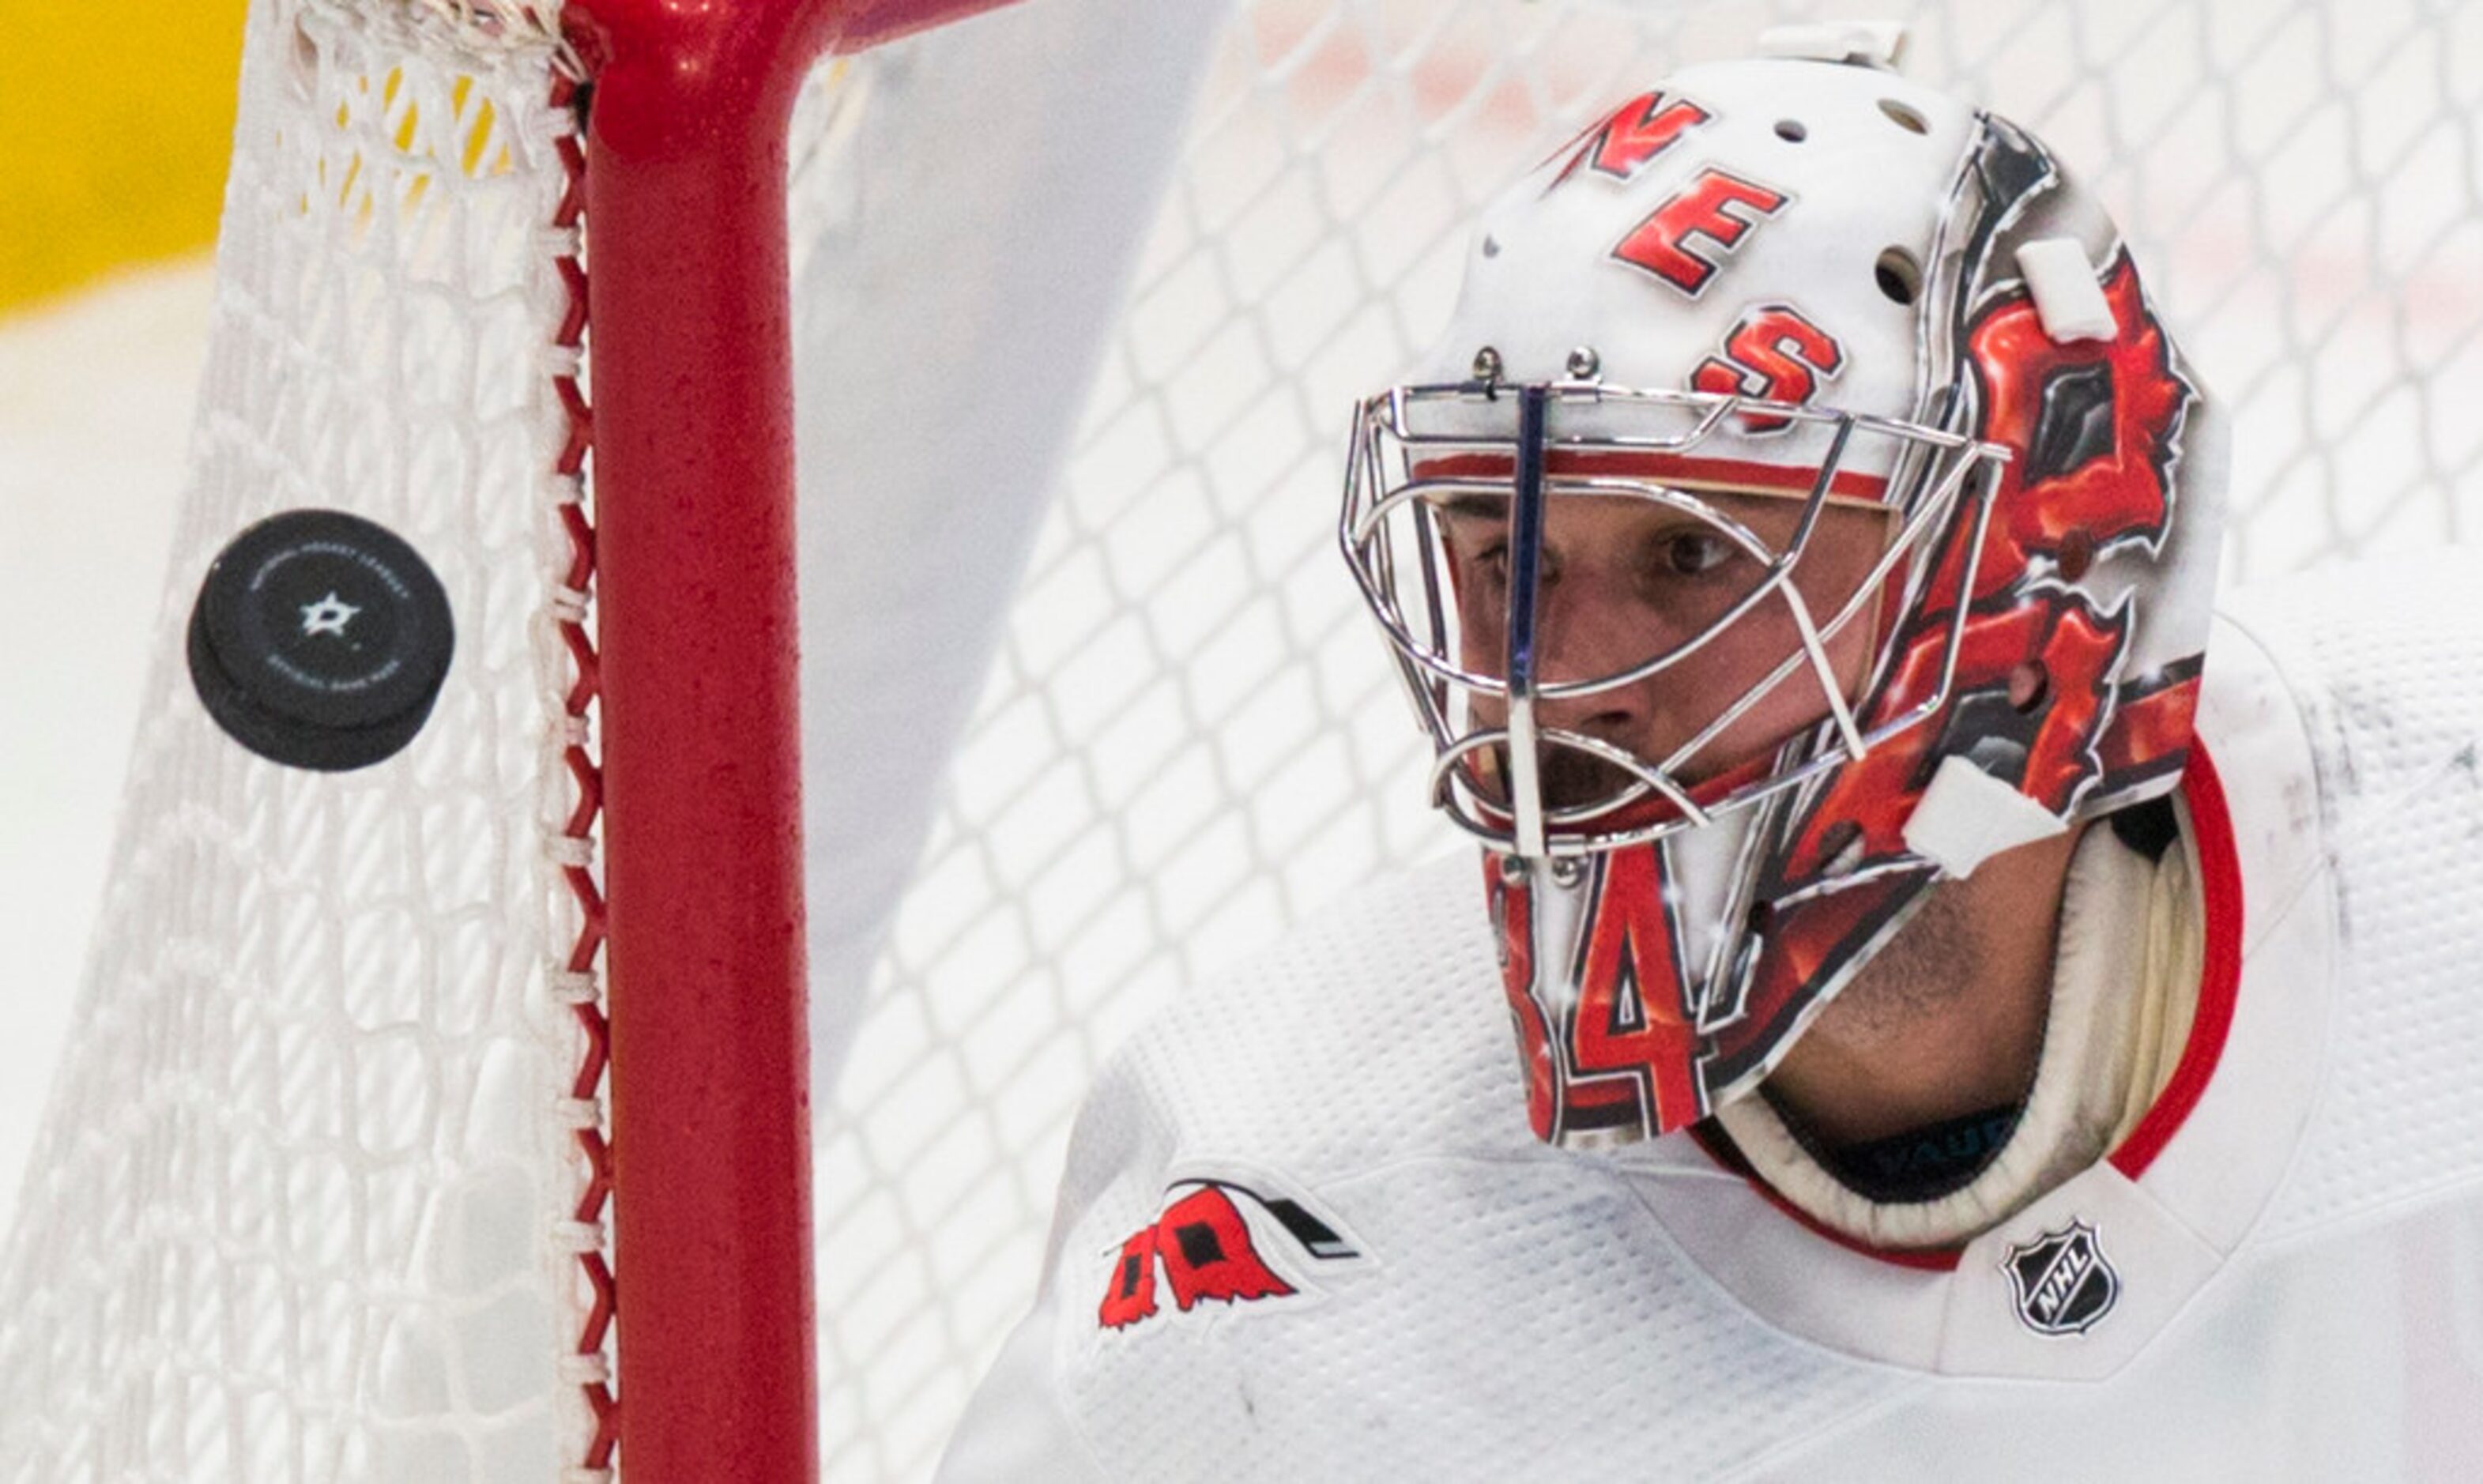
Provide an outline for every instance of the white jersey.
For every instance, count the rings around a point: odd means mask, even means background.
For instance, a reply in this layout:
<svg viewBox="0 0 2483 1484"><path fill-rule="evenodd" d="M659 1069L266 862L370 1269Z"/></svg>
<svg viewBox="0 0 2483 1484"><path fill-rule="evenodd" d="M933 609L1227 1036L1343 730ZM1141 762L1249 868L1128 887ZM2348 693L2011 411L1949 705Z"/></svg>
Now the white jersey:
<svg viewBox="0 0 2483 1484"><path fill-rule="evenodd" d="M2115 1150L1949 1257L1888 1257L1825 1233L1686 1133L1603 1156L1547 1149L1531 1137L1475 863L1463 860L1381 885L1298 932L1245 974L1184 1000L1110 1065L1079 1123L1040 1298L984 1385L944 1465L944 1479L2224 1478L2483 1479L2483 571L2447 565L2321 577L2241 601L2212 641L2186 800L2206 914L2204 964L2191 1035L2161 1097Z"/></svg>

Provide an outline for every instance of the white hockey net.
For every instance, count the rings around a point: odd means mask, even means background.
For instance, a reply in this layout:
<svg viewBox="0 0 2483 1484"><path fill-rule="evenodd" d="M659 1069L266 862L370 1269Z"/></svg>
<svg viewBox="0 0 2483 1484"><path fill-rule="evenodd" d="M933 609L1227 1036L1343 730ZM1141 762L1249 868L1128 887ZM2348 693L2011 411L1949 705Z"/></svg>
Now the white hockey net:
<svg viewBox="0 0 2483 1484"><path fill-rule="evenodd" d="M1182 155L981 696L817 1128L823 1431L832 1478L920 1477L1034 1283L1048 1201L1079 1091L1131 1023L1355 880L1447 842L1420 806L1421 748L1329 544L1347 409L1411 357L1446 310L1469 213L1601 107L1682 61L1743 54L1767 23L1909 13L1909 72L1994 105L2044 136L2115 208L2182 344L2237 415L2234 574L2456 539L2483 439L2483 13L2434 0L1961 0L1635 5L1489 0L1243 0L1216 42ZM254 9L208 383L102 935L0 1276L0 1480L548 1478L597 1456L580 1165L576 945L575 657L563 404L567 168L548 49L386 0L261 0ZM389 766L334 780L275 770L224 742L188 695L180 629L204 565L250 519L297 505L346 505L401 531L434 561L460 615L460 660L422 742ZM947 52L937 37L850 65L851 106L921 94ZM833 181L812 194L822 241L857 227ZM857 150L820 148L819 170L869 170Z"/></svg>
<svg viewBox="0 0 2483 1484"><path fill-rule="evenodd" d="M416 10L282 3L253 8L201 411L110 885L68 1056L33 1154L0 1285L0 1475L13 1480L555 1477L561 1450L584 1458L591 1360L562 1376L586 1313L568 1220L583 1180L555 1095L580 1062L564 958L578 924L548 892L571 803L556 598L567 562L557 381L575 361L555 343L565 309L562 140L573 133L541 45L469 45ZM256 518L304 506L347 508L388 524L427 554L459 615L458 656L422 744L385 768L330 777L262 763L219 734L191 693L181 639L192 596L216 551Z"/></svg>

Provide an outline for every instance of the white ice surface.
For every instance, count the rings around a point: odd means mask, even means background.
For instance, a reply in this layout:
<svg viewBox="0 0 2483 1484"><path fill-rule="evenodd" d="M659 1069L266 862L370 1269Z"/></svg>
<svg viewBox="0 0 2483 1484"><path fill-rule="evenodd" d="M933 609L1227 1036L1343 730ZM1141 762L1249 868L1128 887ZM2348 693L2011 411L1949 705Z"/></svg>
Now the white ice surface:
<svg viewBox="0 0 2483 1484"><path fill-rule="evenodd" d="M24 1158L59 1056L104 881L118 803L156 619L193 404L205 348L212 274L203 256L123 278L0 321L0 1230L13 1210Z"/></svg>

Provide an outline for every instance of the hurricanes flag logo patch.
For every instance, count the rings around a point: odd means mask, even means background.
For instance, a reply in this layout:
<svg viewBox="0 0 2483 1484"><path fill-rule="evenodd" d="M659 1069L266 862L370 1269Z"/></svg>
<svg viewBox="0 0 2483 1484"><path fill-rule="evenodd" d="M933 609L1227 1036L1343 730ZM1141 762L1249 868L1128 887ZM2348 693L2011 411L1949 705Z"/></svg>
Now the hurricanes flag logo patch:
<svg viewBox="0 0 2483 1484"><path fill-rule="evenodd" d="M1159 1277L1181 1312L1210 1299L1230 1305L1293 1296L1300 1290L1264 1257L1244 1206L1263 1212L1291 1249L1286 1265L1297 1272L1314 1261L1345 1261L1360 1255L1331 1225L1290 1197L1265 1195L1234 1182L1202 1179L1176 1182L1167 1192L1168 1202L1156 1220L1121 1243L1097 1317L1103 1328L1127 1329L1160 1313Z"/></svg>

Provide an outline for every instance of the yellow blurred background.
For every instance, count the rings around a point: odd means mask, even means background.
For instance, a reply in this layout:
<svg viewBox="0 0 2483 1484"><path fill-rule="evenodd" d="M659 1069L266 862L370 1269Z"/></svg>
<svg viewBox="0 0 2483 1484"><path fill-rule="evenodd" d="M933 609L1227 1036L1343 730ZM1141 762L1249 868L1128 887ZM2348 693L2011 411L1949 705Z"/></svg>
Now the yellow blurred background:
<svg viewBox="0 0 2483 1484"><path fill-rule="evenodd" d="M212 239L231 133L244 6L241 0L132 0L105 7L52 0L0 0L0 316L77 289L121 266L147 263L204 250Z"/></svg>

